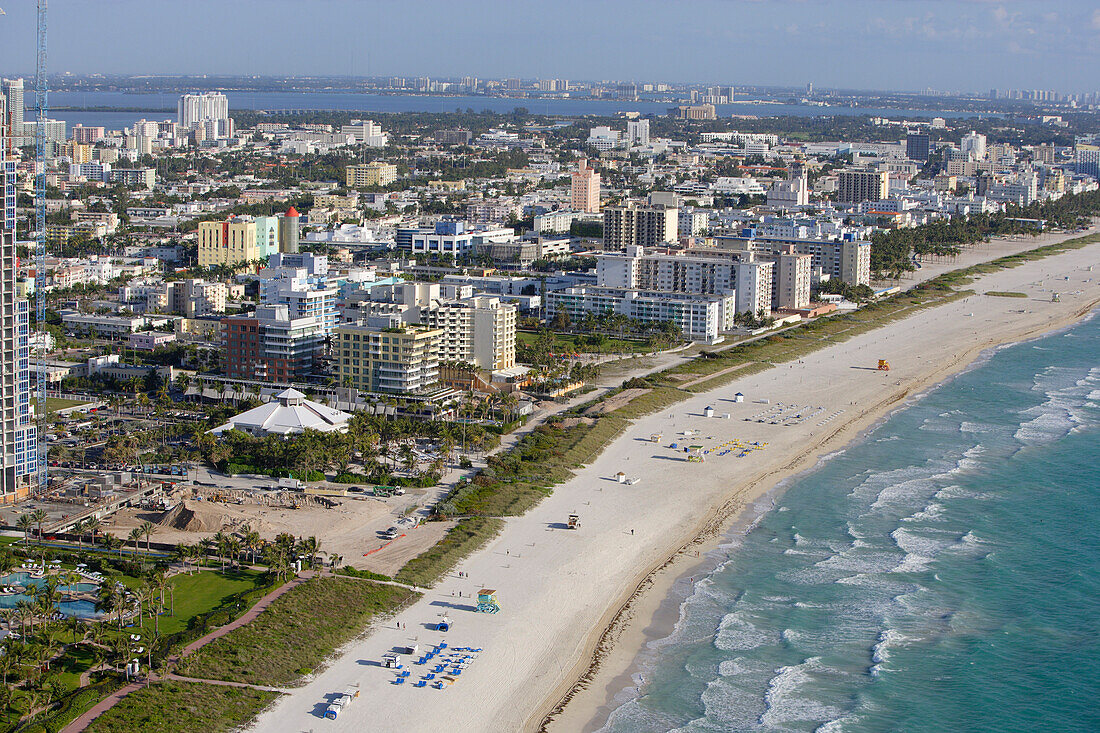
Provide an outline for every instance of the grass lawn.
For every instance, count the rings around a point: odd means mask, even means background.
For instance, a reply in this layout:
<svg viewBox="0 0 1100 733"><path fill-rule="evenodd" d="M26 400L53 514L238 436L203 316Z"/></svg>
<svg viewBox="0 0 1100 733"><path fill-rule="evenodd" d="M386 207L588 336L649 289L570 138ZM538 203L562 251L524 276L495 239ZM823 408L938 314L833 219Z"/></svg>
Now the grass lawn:
<svg viewBox="0 0 1100 733"><path fill-rule="evenodd" d="M87 404L87 401L66 399L61 398L47 397L45 400L45 413L50 414L59 410L84 404Z"/></svg>
<svg viewBox="0 0 1100 733"><path fill-rule="evenodd" d="M233 571L227 570L225 576L216 571L199 571L190 575L184 574L173 576L171 581L174 588L175 614L171 616L166 613L160 617L159 626L161 635L169 635L185 629L189 620L193 617L216 608L232 595L253 589L258 585L260 574L253 571ZM152 620L146 619L143 626L152 631ZM165 595L166 606L171 607L171 596Z"/></svg>
<svg viewBox="0 0 1100 733"><path fill-rule="evenodd" d="M1029 297L1026 293L1015 291L988 291L984 294L988 296L1000 297L1021 298L1025 298Z"/></svg>
<svg viewBox="0 0 1100 733"><path fill-rule="evenodd" d="M87 733L191 733L220 733L235 730L256 716L278 694L246 688L238 688L194 683L160 682L136 691L99 717L86 728Z"/></svg>
<svg viewBox="0 0 1100 733"><path fill-rule="evenodd" d="M312 672L339 647L362 632L377 614L391 612L420 595L404 588L344 577L314 578L277 599L253 621L204 647L181 662L178 672L186 676L235 681L266 685L287 685Z"/></svg>

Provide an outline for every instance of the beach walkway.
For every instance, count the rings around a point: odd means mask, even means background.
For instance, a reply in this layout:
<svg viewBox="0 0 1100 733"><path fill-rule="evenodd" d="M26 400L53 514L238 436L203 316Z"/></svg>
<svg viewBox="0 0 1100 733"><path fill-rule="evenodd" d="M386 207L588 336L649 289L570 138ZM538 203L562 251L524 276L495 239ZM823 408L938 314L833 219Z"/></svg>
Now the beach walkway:
<svg viewBox="0 0 1100 733"><path fill-rule="evenodd" d="M281 596L304 583L314 576L314 571L306 571L267 594L237 619L208 633L185 647L179 654L170 656L166 662L167 666L171 667L204 646L249 623ZM128 695L152 682L164 679L239 687L250 687L267 691L284 692L280 689L222 681L184 677L170 673L163 677L152 675L146 680L129 684L109 696L84 713L63 729L61 733L78 733L85 730L93 721Z"/></svg>

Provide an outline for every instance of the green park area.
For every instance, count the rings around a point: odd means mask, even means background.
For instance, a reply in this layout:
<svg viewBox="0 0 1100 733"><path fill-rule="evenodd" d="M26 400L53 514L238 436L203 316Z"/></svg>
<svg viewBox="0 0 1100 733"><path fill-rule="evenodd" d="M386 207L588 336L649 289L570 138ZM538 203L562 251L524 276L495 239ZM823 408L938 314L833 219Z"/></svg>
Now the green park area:
<svg viewBox="0 0 1100 733"><path fill-rule="evenodd" d="M45 400L45 413L51 414L61 410L88 403L86 401L52 397L47 397Z"/></svg>

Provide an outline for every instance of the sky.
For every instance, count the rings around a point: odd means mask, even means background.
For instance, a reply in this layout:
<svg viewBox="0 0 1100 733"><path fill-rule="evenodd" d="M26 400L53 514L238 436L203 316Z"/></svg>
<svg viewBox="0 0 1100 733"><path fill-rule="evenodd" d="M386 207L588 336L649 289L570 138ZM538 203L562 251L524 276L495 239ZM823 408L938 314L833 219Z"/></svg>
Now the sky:
<svg viewBox="0 0 1100 733"><path fill-rule="evenodd" d="M1068 92L1100 91L1100 0L542 0L81 0L49 0L49 73L411 76L500 78L507 77L777 85L903 90L986 91L992 88L1051 89ZM34 70L35 0L0 0L0 75L29 74Z"/></svg>

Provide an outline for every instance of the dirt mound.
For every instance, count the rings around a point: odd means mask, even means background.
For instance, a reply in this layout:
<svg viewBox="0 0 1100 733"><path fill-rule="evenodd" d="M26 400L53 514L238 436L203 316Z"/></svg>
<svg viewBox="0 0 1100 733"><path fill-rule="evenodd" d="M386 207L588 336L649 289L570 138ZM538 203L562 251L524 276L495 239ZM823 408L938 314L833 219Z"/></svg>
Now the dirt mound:
<svg viewBox="0 0 1100 733"><path fill-rule="evenodd" d="M189 500L185 500L172 509L165 513L157 523L162 526L190 532L217 532L237 523L240 519L204 502L196 502Z"/></svg>

